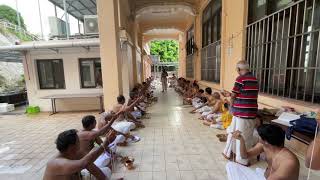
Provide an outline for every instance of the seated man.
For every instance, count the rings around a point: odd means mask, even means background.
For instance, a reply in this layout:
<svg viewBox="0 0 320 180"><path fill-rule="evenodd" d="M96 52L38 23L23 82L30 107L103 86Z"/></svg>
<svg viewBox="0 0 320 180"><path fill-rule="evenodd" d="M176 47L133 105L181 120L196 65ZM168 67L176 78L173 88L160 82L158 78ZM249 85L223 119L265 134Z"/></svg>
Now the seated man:
<svg viewBox="0 0 320 180"><path fill-rule="evenodd" d="M197 108L204 104L204 103L201 98L202 96L203 98L204 91L203 89L199 89L198 91L192 100L192 106L195 108Z"/></svg>
<svg viewBox="0 0 320 180"><path fill-rule="evenodd" d="M306 156L306 161L305 163L306 167L316 170L320 170L320 135L319 135L320 133L318 132L317 136L313 142L309 145ZM319 132L320 124L320 109L317 110L317 115L316 119L318 123L318 130Z"/></svg>
<svg viewBox="0 0 320 180"><path fill-rule="evenodd" d="M222 112L219 116L215 118L213 113L207 116L208 119L204 121L203 125L204 124L210 126L210 127L222 130L228 129L227 128L231 123L233 115L229 112L229 105L226 101L222 106Z"/></svg>
<svg viewBox="0 0 320 180"><path fill-rule="evenodd" d="M128 111L127 111L123 114L119 116L114 126L116 131L126 134L126 130L123 129L125 126L130 125L130 129L129 131L134 129L137 127L141 127L143 128L144 126L141 121L139 121L133 116L128 112L133 106L134 108L135 103L137 102L141 99L137 99L136 102L131 104L130 106L126 106L125 103L126 101L124 96L123 95L119 95L117 98L117 100L118 104L115 105L112 110L115 113L119 112L121 109L125 107ZM117 129L118 128L120 129Z"/></svg>
<svg viewBox="0 0 320 180"><path fill-rule="evenodd" d="M175 74L172 74L172 77L169 78L169 87L174 88L176 85L177 78L176 78Z"/></svg>
<svg viewBox="0 0 320 180"><path fill-rule="evenodd" d="M213 96L212 95L212 89L208 87L205 90L204 98L205 96L207 100L207 102L200 106L196 108L191 111L190 112L190 113L194 113L199 112L199 113L208 112L212 110L210 106L214 106L215 104L215 100Z"/></svg>
<svg viewBox="0 0 320 180"><path fill-rule="evenodd" d="M108 133L104 142L97 148L91 151L87 154L83 156L80 151L80 145L79 138L77 134L77 130L71 129L73 130L68 130L63 132L58 135L56 142L56 146L59 152L54 158L48 161L45 172L43 178L45 180L55 180L59 179L66 180L80 180L81 176L80 174L81 170L86 169L91 173L98 172L95 178L99 180L103 180L110 179L111 173L110 169L107 167L101 169L100 174L98 170L94 168L93 163L105 150L108 146L110 142L114 141L115 135L111 132Z"/></svg>
<svg viewBox="0 0 320 180"><path fill-rule="evenodd" d="M183 104L185 104L192 105L192 101L195 96L196 96L199 91L199 85L197 83L193 83L192 88L190 88L190 90L185 94L184 95L183 100Z"/></svg>
<svg viewBox="0 0 320 180"><path fill-rule="evenodd" d="M138 102L136 102L134 106L129 109L130 112L132 116L137 119L141 119L143 114L146 111L144 111L146 107L143 107L139 106ZM137 96L137 92L138 91L134 90L129 93L130 100L129 98L128 103L127 105L129 106L133 104L139 97Z"/></svg>
<svg viewBox="0 0 320 180"><path fill-rule="evenodd" d="M198 119L203 120L208 120L213 118L211 117L217 117L221 116L222 111L223 101L222 101L219 93L215 92L214 94L213 92L214 101L214 105L212 106L210 111L205 112L201 113L201 117Z"/></svg>
<svg viewBox="0 0 320 180"><path fill-rule="evenodd" d="M232 136L236 140L240 141L240 150L242 158L252 158L256 157L262 153L265 153L265 158L268 164L267 168L264 172L261 169L256 171L242 165L236 163L230 162L226 165L226 168L229 180L269 180L298 180L299 176L299 161L295 155L291 151L284 147L285 136L285 132L278 126L268 124L270 125L262 125L258 127L258 133L260 137L259 143L258 143L252 148L248 150L246 148L245 143L240 131L235 131Z"/></svg>
<svg viewBox="0 0 320 180"><path fill-rule="evenodd" d="M113 116L111 120L98 130L93 130L96 126L96 120L94 116L90 115L83 117L82 121L83 129L79 131L78 130L78 135L80 143L80 150L81 154L85 155L89 153L94 147L94 144L101 145L103 141L101 140L100 136L105 135L107 131L108 131L112 130L111 126L118 116L119 115L125 111L122 110ZM94 163L97 167L102 168L103 168L109 165L111 156L115 152L116 148L116 145L125 141L125 137L122 135L117 135L115 140L110 145L107 150L109 152L105 152L101 155L99 157Z"/></svg>

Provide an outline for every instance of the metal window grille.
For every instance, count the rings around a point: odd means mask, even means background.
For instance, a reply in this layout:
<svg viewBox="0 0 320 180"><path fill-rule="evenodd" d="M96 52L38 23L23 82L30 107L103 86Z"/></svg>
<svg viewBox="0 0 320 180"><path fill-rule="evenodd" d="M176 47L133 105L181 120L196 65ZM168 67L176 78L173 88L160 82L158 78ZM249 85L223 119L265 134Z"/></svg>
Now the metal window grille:
<svg viewBox="0 0 320 180"><path fill-rule="evenodd" d="M187 39L186 50L187 56L193 54L194 52L195 45L194 38L194 26L192 26L187 32Z"/></svg>
<svg viewBox="0 0 320 180"><path fill-rule="evenodd" d="M194 78L194 65L193 61L194 63L193 59L194 57L193 55L189 55L188 57L187 55L186 62L186 76L189 78Z"/></svg>
<svg viewBox="0 0 320 180"><path fill-rule="evenodd" d="M221 17L222 5L221 0L217 0L215 1L211 1L205 9L203 13L202 22L202 38L201 61L201 79L205 81L220 83L220 78L221 56Z"/></svg>
<svg viewBox="0 0 320 180"><path fill-rule="evenodd" d="M250 68L259 80L260 92L278 96L290 98L315 103L320 103L320 24L320 1L316 0L300 0L290 5L259 20L252 23L247 26L247 38L246 57L250 64Z"/></svg>
<svg viewBox="0 0 320 180"><path fill-rule="evenodd" d="M220 83L220 78L221 58L221 41L217 41L213 43L212 43L209 45L203 48L202 48L201 52L202 56L201 57L201 79L206 81Z"/></svg>

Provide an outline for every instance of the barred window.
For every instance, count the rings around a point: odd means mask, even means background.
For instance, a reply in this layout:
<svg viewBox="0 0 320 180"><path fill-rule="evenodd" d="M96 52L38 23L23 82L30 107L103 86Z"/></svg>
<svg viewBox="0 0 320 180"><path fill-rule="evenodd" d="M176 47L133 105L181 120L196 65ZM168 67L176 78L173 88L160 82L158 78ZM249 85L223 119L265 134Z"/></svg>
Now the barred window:
<svg viewBox="0 0 320 180"><path fill-rule="evenodd" d="M201 79L205 81L220 83L220 77L221 57L220 53L221 53L220 41L221 37L221 13L222 5L221 0L216 0L210 2L208 6L204 10L202 18L202 39L201 62Z"/></svg>
<svg viewBox="0 0 320 180"><path fill-rule="evenodd" d="M187 32L187 42L186 49L187 53L186 62L186 76L189 78L194 78L194 66L193 55L195 51L195 47L194 32L194 26L192 26Z"/></svg>
<svg viewBox="0 0 320 180"><path fill-rule="evenodd" d="M192 55L194 52L194 26L192 26L187 32L187 41L186 48L187 56L190 55Z"/></svg>
<svg viewBox="0 0 320 180"><path fill-rule="evenodd" d="M252 71L259 80L260 92L278 96L284 97L316 103L320 103L320 59L319 55L320 47L320 1L308 0L302 0L289 4L290 0L281 0L277 4L271 0L265 0L266 12L267 16L253 22L247 26L247 41L246 56ZM258 0L250 0L249 14L252 15ZM279 10L278 7L287 6ZM249 16L249 21L254 18Z"/></svg>

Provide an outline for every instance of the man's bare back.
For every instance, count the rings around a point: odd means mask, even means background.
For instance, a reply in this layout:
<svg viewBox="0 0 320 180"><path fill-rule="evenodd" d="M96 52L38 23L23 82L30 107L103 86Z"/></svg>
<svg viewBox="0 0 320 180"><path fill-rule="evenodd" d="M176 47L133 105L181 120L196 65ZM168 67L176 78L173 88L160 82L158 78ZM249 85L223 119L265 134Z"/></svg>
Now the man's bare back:
<svg viewBox="0 0 320 180"><path fill-rule="evenodd" d="M79 180L81 179L80 174L80 172L75 172L68 174L61 174L57 173L60 172L56 170L56 167L60 164L62 165L71 160L66 159L68 158L63 157L60 155L56 155L54 158L47 163L47 167L44 174L43 179L44 180L58 180L56 179L63 180ZM79 154L78 156L80 157ZM78 159L80 159L79 157Z"/></svg>
<svg viewBox="0 0 320 180"><path fill-rule="evenodd" d="M90 134L93 132L82 130L81 129L78 133L78 135L80 143L80 152L84 154L88 154L92 149L94 146L95 139L91 139L91 138Z"/></svg>
<svg viewBox="0 0 320 180"><path fill-rule="evenodd" d="M265 148L264 147L264 151L266 154L268 166L265 173L265 177L268 179L277 179L294 180L298 180L299 176L299 169L300 167L299 162L297 158L292 152L285 148L284 147L281 151L276 154L271 153L273 152L267 152L269 151Z"/></svg>

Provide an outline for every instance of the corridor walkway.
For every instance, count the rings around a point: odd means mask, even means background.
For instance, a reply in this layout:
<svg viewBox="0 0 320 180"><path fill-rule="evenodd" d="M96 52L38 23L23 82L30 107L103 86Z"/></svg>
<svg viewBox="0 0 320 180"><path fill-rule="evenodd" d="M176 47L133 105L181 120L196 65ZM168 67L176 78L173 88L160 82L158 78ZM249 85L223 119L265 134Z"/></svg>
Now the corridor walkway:
<svg viewBox="0 0 320 180"><path fill-rule="evenodd" d="M138 143L125 148L121 148L120 152L124 154L128 154L132 156L136 159L136 169L128 172L123 168L117 168L117 172L114 177L124 177L131 180L139 179L170 180L180 179L184 180L199 179L211 179L222 180L226 179L225 168L226 161L222 159L221 152L224 144L217 141L215 135L217 133L207 127L203 127L194 115L189 115L187 107L181 106L181 99L173 90L169 90L168 93L162 93L158 94L159 102L152 107L149 111L153 118L143 121L147 127L136 132L142 137L142 141Z"/></svg>
<svg viewBox="0 0 320 180"><path fill-rule="evenodd" d="M149 109L151 119L143 120L147 128L132 132L142 137L140 142L124 147L118 148L118 153L131 156L135 158L135 169L130 171L126 170L123 165L116 164L113 176L113 180L124 176L124 180L227 180L225 166L227 162L221 155L221 152L224 147L224 143L219 142L215 135L224 131L211 129L205 126L198 120L196 115L189 114L190 107L181 105L182 103L180 97L171 89L166 93L156 93L160 101ZM98 113L86 112L79 113L59 113L53 116L44 113L34 116L19 115L11 116L0 116L0 180L41 180L46 163L56 152L54 141L58 133L64 130L74 128L81 129L81 119L84 115L91 114L98 116ZM302 168L300 179L306 179L306 168ZM251 167L264 167L265 163L260 162ZM311 176L311 180L316 180L320 176Z"/></svg>

